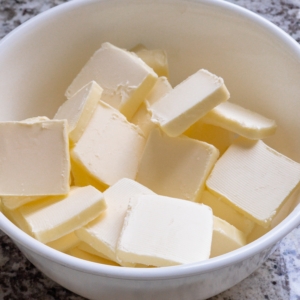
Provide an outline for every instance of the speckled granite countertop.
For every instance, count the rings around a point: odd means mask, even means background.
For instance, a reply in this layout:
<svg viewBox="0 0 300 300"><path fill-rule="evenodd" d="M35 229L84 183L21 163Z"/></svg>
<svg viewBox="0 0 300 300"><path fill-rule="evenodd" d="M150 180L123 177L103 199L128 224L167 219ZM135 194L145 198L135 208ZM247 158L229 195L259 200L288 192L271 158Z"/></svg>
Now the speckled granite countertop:
<svg viewBox="0 0 300 300"><path fill-rule="evenodd" d="M246 279L234 287L210 299L213 300L269 299L272 300L283 299L300 300L300 227L298 227L282 240L278 248L268 260L259 269ZM20 252L11 241L10 238L0 231L0 299L13 300L29 299L60 300L66 299L75 300L84 299L68 291L52 281L38 271ZM274 23L293 37L296 41L300 43L300 0L230 0L228 1L239 5L257 13ZM69 1L67 0L0 0L0 39L19 25L37 14L57 5Z"/></svg>

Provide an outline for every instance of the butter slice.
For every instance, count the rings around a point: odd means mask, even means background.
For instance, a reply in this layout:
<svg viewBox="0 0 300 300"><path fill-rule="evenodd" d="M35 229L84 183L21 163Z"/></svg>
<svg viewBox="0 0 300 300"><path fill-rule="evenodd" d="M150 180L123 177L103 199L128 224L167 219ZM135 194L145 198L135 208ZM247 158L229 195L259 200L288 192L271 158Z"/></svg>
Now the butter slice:
<svg viewBox="0 0 300 300"><path fill-rule="evenodd" d="M35 118L30 121L10 122L0 122L0 134L1 138L0 149L0 196L33 196L56 195L68 194L69 190L70 166L68 132L66 120L38 120Z"/></svg>
<svg viewBox="0 0 300 300"><path fill-rule="evenodd" d="M55 202L43 207L29 206L31 205L24 206L19 209L20 212L27 223L31 233L35 238L44 243L47 243L56 240L69 233L83 226L100 215L106 208L106 204L102 193L91 186L84 187L73 187L68 195L63 199Z"/></svg>
<svg viewBox="0 0 300 300"><path fill-rule="evenodd" d="M210 207L213 211L214 216L218 217L229 223L234 226L241 231L247 236L250 234L255 226L255 223L251 220L250 220L242 214L237 211L230 205L224 202L221 197L218 197L205 190L201 195L200 202Z"/></svg>
<svg viewBox="0 0 300 300"><path fill-rule="evenodd" d="M6 196L2 197L1 196L3 204L9 209L13 210L19 207L28 203L33 202L44 197L39 196Z"/></svg>
<svg viewBox="0 0 300 300"><path fill-rule="evenodd" d="M78 141L85 129L90 120L95 109L100 99L103 90L96 82L92 81L86 85L82 88L69 99L61 105L54 117L54 119L67 119L68 123L69 133L69 137L72 142L75 143Z"/></svg>
<svg viewBox="0 0 300 300"><path fill-rule="evenodd" d="M269 119L257 113L230 102L226 102L220 104L214 108L204 116L201 120L206 123L218 126L236 133L244 137L251 139L262 139L266 137L275 133L277 126L274 120Z"/></svg>
<svg viewBox="0 0 300 300"><path fill-rule="evenodd" d="M288 197L298 185L300 180L300 164L288 158L271 148L261 141L250 140L240 137L234 142L217 162L210 175L206 183L208 190L214 194L221 197L225 201L247 217L263 227L268 227L277 212Z"/></svg>
<svg viewBox="0 0 300 300"><path fill-rule="evenodd" d="M147 141L143 155L141 159L136 179L136 181L149 188L156 193L161 195L193 201L198 201L199 196L204 189L205 181L218 157L219 151L213 146L209 144L183 136L174 138L168 136L156 128L151 133Z"/></svg>
<svg viewBox="0 0 300 300"><path fill-rule="evenodd" d="M141 195L131 199L118 244L117 249L117 255L121 261L156 266L169 266L202 261L209 258L212 239L213 217L211 209L205 205L168 197L156 195Z"/></svg>
<svg viewBox="0 0 300 300"><path fill-rule="evenodd" d="M123 178L106 190L103 194L107 205L107 209L105 213L90 223L76 231L77 236L83 241L113 261L119 262L116 256L116 249L117 243L123 224L129 201L132 196L147 194L154 194L152 191L131 179Z"/></svg>
<svg viewBox="0 0 300 300"><path fill-rule="evenodd" d="M227 222L219 218L214 216L213 219L213 235L211 249L211 253L210 258L225 254L246 245L246 238L243 232L242 232Z"/></svg>
<svg viewBox="0 0 300 300"><path fill-rule="evenodd" d="M47 247L48 246L52 248L61 252L66 252L71 249L77 246L80 242L80 241L73 231L70 233L65 235L51 242L47 243Z"/></svg>
<svg viewBox="0 0 300 300"><path fill-rule="evenodd" d="M207 113L213 108L222 102L226 101L229 97L229 93L224 83L223 79L203 69L202 69L189 77L178 85L164 97L154 104L150 109L152 113L152 121L160 126L164 132L171 136L178 136L188 129L193 124Z"/></svg>
<svg viewBox="0 0 300 300"><path fill-rule="evenodd" d="M169 82L166 77L159 77L153 88L147 96L145 100L136 112L131 120L132 123L138 125L141 129L147 138L153 127L154 129L157 125L152 122L151 119L151 114L148 109L152 105L167 94L169 92L173 89L172 88Z"/></svg>
<svg viewBox="0 0 300 300"><path fill-rule="evenodd" d="M232 132L222 128L221 127L203 123L202 118L191 126L188 130L184 132L184 136L185 135L191 138L206 142L213 145L220 151L220 156L224 153L233 142L237 136L236 134Z"/></svg>
<svg viewBox="0 0 300 300"><path fill-rule="evenodd" d="M140 44L130 50L132 51L139 57L149 66L150 66L159 77L164 76L168 78L169 76L169 72L167 54L165 50L160 49L156 49L150 50L144 47L144 46Z"/></svg>
<svg viewBox="0 0 300 300"><path fill-rule="evenodd" d="M94 255L89 253L82 250L77 247L75 247L71 249L66 253L77 258L92 262L108 265L115 266L119 266L116 263L106 259L99 256Z"/></svg>
<svg viewBox="0 0 300 300"><path fill-rule="evenodd" d="M152 88L157 79L157 74L145 63L137 56L127 51L114 46L109 43L103 43L100 49L96 51L77 76L66 91L66 95L69 100L77 91L92 80L96 81L103 89L102 100L117 109L127 117L130 119L142 102L144 98Z"/></svg>
<svg viewBox="0 0 300 300"><path fill-rule="evenodd" d="M102 185L111 185L115 183L120 179L124 177L134 179L136 175L138 164L144 148L145 142L145 138L141 130L136 126L128 122L124 116L118 111L100 100L94 113L82 136L71 151L71 158L89 174Z"/></svg>

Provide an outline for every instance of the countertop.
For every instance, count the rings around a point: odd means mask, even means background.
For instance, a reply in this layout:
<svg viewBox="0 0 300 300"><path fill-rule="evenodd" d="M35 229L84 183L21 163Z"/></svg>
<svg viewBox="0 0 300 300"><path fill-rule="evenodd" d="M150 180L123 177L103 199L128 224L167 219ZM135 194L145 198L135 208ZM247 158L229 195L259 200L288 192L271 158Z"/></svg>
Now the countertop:
<svg viewBox="0 0 300 300"><path fill-rule="evenodd" d="M234 287L210 299L215 300L267 299L273 300L282 299L300 300L300 226L283 239L274 253L258 270ZM53 282L37 270L20 252L12 242L9 237L0 231L0 299L18 300L25 299L64 300L62 299L77 300L83 299ZM257 13L280 27L300 43L300 0L228 0L231 2ZM32 17L50 8L68 1L69 0L0 0L0 39L15 28Z"/></svg>

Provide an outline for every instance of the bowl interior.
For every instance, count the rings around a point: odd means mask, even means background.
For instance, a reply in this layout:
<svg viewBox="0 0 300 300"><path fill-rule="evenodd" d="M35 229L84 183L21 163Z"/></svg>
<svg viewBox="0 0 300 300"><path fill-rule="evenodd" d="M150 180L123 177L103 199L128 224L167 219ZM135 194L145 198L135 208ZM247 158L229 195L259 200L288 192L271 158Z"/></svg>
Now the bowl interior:
<svg viewBox="0 0 300 300"><path fill-rule="evenodd" d="M300 105L300 46L274 26L252 14L230 4L219 1L189 1L177 0L147 1L129 0L93 1L74 1L51 10L26 23L4 39L0 45L0 121L11 120L19 120L40 115L52 117L61 103L65 101L64 92L81 68L93 53L100 47L101 43L108 41L118 46L129 49L140 42L149 48L161 48L167 51L169 59L171 82L173 86L200 68L204 68L222 77L231 94L231 100L277 121L278 127L277 133L265 141L271 146L300 163L300 137L299 133L300 123L299 113Z"/></svg>

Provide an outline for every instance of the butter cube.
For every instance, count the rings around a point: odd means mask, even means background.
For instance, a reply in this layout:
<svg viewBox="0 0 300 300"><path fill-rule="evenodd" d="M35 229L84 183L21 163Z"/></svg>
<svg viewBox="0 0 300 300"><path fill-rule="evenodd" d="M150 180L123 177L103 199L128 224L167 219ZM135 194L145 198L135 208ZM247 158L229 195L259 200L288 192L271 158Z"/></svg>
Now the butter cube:
<svg viewBox="0 0 300 300"><path fill-rule="evenodd" d="M223 220L234 226L241 231L247 236L250 234L255 226L255 223L251 220L250 220L242 214L237 211L230 205L224 202L221 197L217 197L206 190L201 194L200 202L210 207L213 211L214 216L218 217Z"/></svg>
<svg viewBox="0 0 300 300"><path fill-rule="evenodd" d="M157 125L152 122L151 119L151 114L149 110L150 107L156 102L163 97L169 92L173 89L172 88L169 82L166 77L159 77L153 88L150 92L146 97L144 101L136 112L131 120L132 123L138 125L141 129L147 138L153 127L154 129Z"/></svg>
<svg viewBox="0 0 300 300"><path fill-rule="evenodd" d="M229 93L224 83L223 79L205 70L201 69L189 77L178 85L164 97L151 106L152 117L152 121L158 124L164 132L173 137L178 136L188 129L193 124L207 113L213 108L222 102L226 101L229 97Z"/></svg>
<svg viewBox="0 0 300 300"><path fill-rule="evenodd" d="M183 136L174 138L168 136L156 128L151 133L147 141L143 155L141 159L136 179L136 181L149 188L156 193L161 195L193 201L198 201L199 196L204 189L205 181L217 159L219 152L215 147L209 144Z"/></svg>
<svg viewBox="0 0 300 300"><path fill-rule="evenodd" d="M138 57L130 52L119 48L109 43L103 43L100 49L96 51L77 76L66 91L66 95L68 99L74 95L81 88L92 80L96 81L103 89L102 100L117 109L128 118L131 118L142 102L144 98L153 87L157 79L157 74L145 63Z"/></svg>
<svg viewBox="0 0 300 300"><path fill-rule="evenodd" d="M277 126L274 120L269 119L259 114L233 103L226 102L220 104L214 108L204 116L201 120L202 122L218 126L236 133L244 137L251 139L262 139L266 137L275 133Z"/></svg>
<svg viewBox="0 0 300 300"><path fill-rule="evenodd" d="M99 252L103 254L111 260L118 262L116 255L116 249L117 243L123 224L129 201L132 196L147 194L154 194L152 191L131 179L123 178L106 190L103 194L107 205L107 209L105 213L90 223L76 231L76 235L83 241L91 246Z"/></svg>
<svg viewBox="0 0 300 300"><path fill-rule="evenodd" d="M73 231L71 232L51 242L47 243L47 247L48 246L52 248L61 252L66 252L71 249L77 246L80 242L80 241Z"/></svg>
<svg viewBox="0 0 300 300"><path fill-rule="evenodd" d="M134 179L136 175L138 164L144 148L145 142L145 138L141 130L136 126L128 122L124 116L118 111L100 100L93 115L82 136L71 151L71 159L80 166L102 185L111 185L115 183L120 179L124 177Z"/></svg>
<svg viewBox="0 0 300 300"><path fill-rule="evenodd" d="M103 90L96 82L92 81L86 85L82 88L69 99L61 105L53 119L67 119L68 123L69 135L70 140L74 143L78 141L85 129L90 120L95 109L100 99Z"/></svg>
<svg viewBox="0 0 300 300"><path fill-rule="evenodd" d="M35 238L44 243L48 243L58 239L67 234L83 226L100 215L106 208L106 204L102 193L91 186L87 186L85 187L72 187L70 193L62 199L46 205L38 203L34 205L29 204L21 207L19 210L27 224L30 231Z"/></svg>
<svg viewBox="0 0 300 300"><path fill-rule="evenodd" d="M156 195L141 195L131 199L117 247L117 255L121 261L156 266L169 266L202 261L209 258L212 239L213 221L213 217L211 209L205 205L168 197Z"/></svg>
<svg viewBox="0 0 300 300"><path fill-rule="evenodd" d="M185 135L191 138L195 139L214 145L219 151L221 156L233 142L237 136L236 134L232 132L222 128L221 127L208 124L202 122L202 118L191 126L188 130L184 132L184 136Z"/></svg>
<svg viewBox="0 0 300 300"><path fill-rule="evenodd" d="M211 253L210 258L225 254L229 252L237 249L245 245L246 245L246 238L243 232L242 232L230 224L223 220L219 218L214 216L213 219L213 235L211 249Z"/></svg>
<svg viewBox="0 0 300 300"><path fill-rule="evenodd" d="M167 54L165 50L158 49L150 50L144 47L144 46L140 44L130 50L132 51L139 57L149 66L150 66L159 77L164 76L168 78L169 76L169 72Z"/></svg>
<svg viewBox="0 0 300 300"><path fill-rule="evenodd" d="M206 183L207 187L211 193L222 197L222 200L233 206L237 210L256 223L267 228L280 208L299 183L300 179L300 164L290 159L271 148L261 141L250 140L240 137L234 142L217 162L214 167Z"/></svg>
<svg viewBox="0 0 300 300"><path fill-rule="evenodd" d="M8 209L13 210L19 207L28 203L33 202L44 197L40 196L4 196L2 197L1 198L3 203Z"/></svg>
<svg viewBox="0 0 300 300"><path fill-rule="evenodd" d="M0 196L27 196L61 195L69 193L70 164L69 153L68 129L67 120L53 120L33 119L30 121L22 121L0 122L0 134L1 138L0 149ZM18 202L11 205L18 206Z"/></svg>

